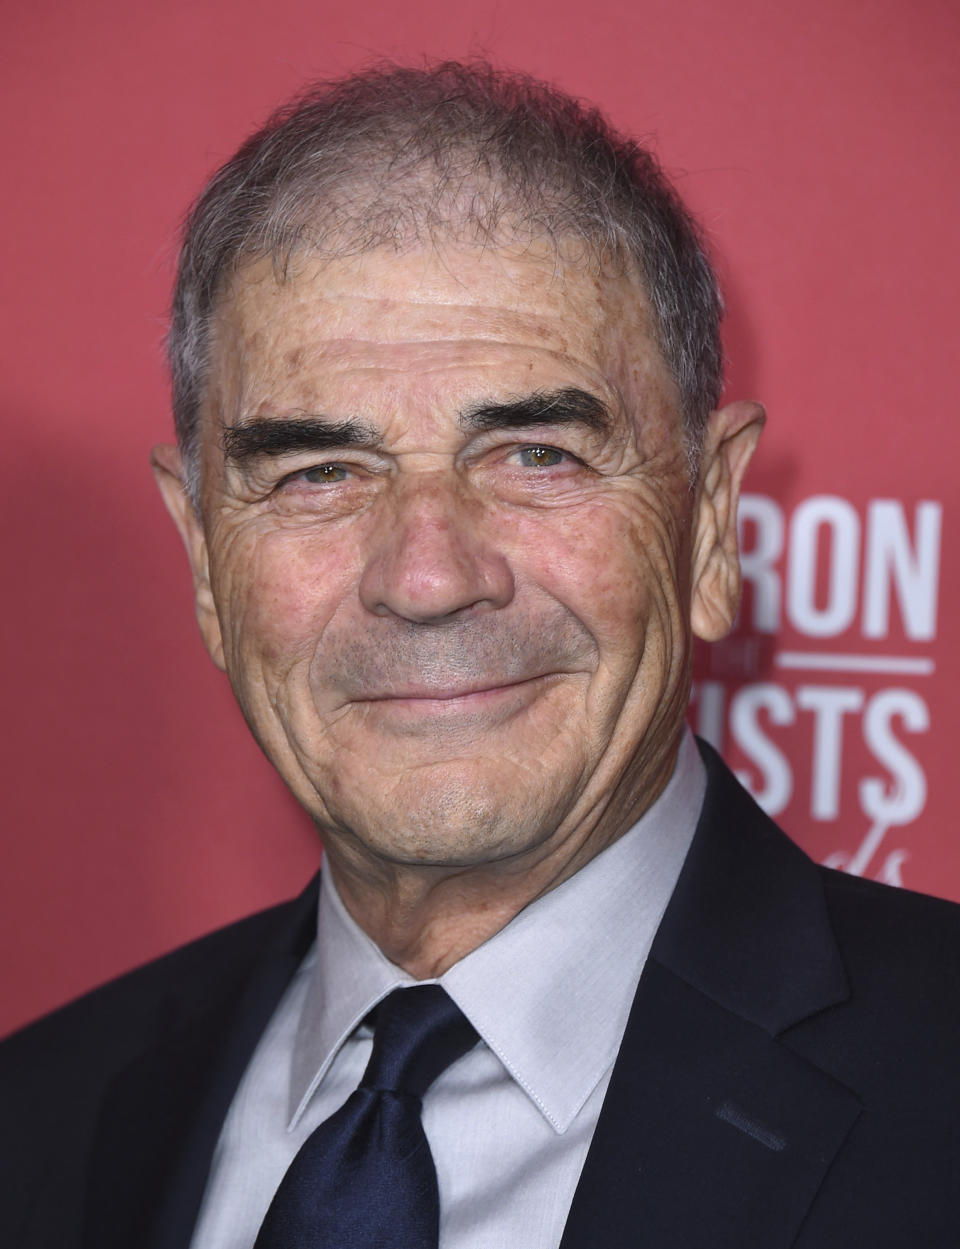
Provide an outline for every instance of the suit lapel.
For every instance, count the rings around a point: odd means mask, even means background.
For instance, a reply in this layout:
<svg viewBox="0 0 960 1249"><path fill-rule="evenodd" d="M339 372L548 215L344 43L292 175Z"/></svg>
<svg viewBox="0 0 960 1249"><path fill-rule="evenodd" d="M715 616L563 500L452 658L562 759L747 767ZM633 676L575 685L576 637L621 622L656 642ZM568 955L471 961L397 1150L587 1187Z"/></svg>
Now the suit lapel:
<svg viewBox="0 0 960 1249"><path fill-rule="evenodd" d="M178 1019L175 1007L159 1029L156 1042L116 1076L106 1091L92 1154L82 1245L89 1249L184 1249L189 1243L221 1126L235 1091L260 1036L315 935L317 880L286 910L250 972L239 983L209 984L210 998L203 1008Z"/></svg>
<svg viewBox="0 0 960 1249"><path fill-rule="evenodd" d="M701 822L641 980L560 1249L622 1249L687 1247L784 1249L791 1245L828 1168L859 1113L859 1102L850 1091L794 1053L777 1037L791 1025L847 999L847 982L828 922L817 868L761 813L707 747L708 790Z"/></svg>

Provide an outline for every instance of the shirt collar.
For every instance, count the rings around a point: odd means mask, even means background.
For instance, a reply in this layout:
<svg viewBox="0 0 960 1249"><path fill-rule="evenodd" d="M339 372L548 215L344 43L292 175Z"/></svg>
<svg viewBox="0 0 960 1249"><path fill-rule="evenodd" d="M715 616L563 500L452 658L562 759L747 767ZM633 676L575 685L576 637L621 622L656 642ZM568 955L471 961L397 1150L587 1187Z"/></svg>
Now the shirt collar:
<svg viewBox="0 0 960 1249"><path fill-rule="evenodd" d="M528 906L497 934L446 971L439 980L513 1078L558 1133L565 1131L616 1057L640 975L693 836L706 788L705 770L689 730L682 740L674 773L659 798L630 830L566 881ZM289 1114L295 1124L342 1044L376 1003L397 987L418 983L386 958L346 911L328 872L322 874L316 960L297 1030L292 1059Z"/></svg>

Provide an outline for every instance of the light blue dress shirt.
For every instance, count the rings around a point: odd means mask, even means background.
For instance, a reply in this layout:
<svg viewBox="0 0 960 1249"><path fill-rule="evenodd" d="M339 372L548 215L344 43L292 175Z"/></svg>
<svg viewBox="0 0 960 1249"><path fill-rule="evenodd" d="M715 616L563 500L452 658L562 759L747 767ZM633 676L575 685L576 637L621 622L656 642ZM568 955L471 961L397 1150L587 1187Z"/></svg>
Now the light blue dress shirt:
<svg viewBox="0 0 960 1249"><path fill-rule="evenodd" d="M706 776L694 741L687 732L671 779L660 798L628 832L561 885L524 909L510 924L438 978L479 1032L480 1043L439 1077L424 1099L423 1122L437 1168L441 1210L440 1249L557 1249L601 1107L640 975L692 838L703 800ZM389 961L346 912L328 872L322 875L317 944L302 964L255 1051L222 1129L191 1249L251 1249L264 1213L291 1160L315 1127L340 1107L361 1080L371 1048L370 1030L361 1022L375 1004L396 987L416 982Z"/></svg>

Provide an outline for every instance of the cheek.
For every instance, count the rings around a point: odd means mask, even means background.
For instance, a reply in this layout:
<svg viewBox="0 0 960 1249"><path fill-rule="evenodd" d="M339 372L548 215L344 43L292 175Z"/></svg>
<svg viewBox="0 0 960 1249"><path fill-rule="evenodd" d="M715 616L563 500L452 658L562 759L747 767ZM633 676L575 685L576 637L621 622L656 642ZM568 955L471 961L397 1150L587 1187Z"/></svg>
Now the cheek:
<svg viewBox="0 0 960 1249"><path fill-rule="evenodd" d="M228 652L228 667L234 655L244 667L256 658L258 667L275 672L284 672L302 661L309 662L327 626L356 582L351 573L353 561L335 544L305 536L302 532L280 532L257 535L235 543L217 581L217 596Z"/></svg>
<svg viewBox="0 0 960 1249"><path fill-rule="evenodd" d="M583 504L557 524L557 517L529 517L517 529L515 568L573 613L593 636L603 654L636 653L653 618L673 613L678 608L677 555L670 528L659 523L656 513L628 505L618 506L606 501Z"/></svg>

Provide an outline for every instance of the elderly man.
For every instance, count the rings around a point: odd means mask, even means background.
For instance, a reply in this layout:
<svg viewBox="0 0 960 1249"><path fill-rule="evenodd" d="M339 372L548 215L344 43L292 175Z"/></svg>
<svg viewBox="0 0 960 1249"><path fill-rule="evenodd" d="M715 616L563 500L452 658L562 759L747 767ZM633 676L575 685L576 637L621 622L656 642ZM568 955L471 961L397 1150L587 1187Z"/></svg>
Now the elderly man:
<svg viewBox="0 0 960 1249"><path fill-rule="evenodd" d="M960 1218L948 1193L957 1162L957 911L816 868L763 817L714 755L684 732L692 637L721 638L738 608L737 493L764 419L756 403L720 405L719 298L695 228L649 154L557 91L483 68L447 65L428 70L386 69L315 90L272 119L213 179L188 221L170 339L178 445L154 451L156 479L189 553L201 632L264 751L316 823L326 851L320 890L201 941L88 997L6 1043L2 1064L11 1152L4 1244L28 1247L248 1249L613 1249L618 1246L923 1247L960 1244Z"/></svg>

